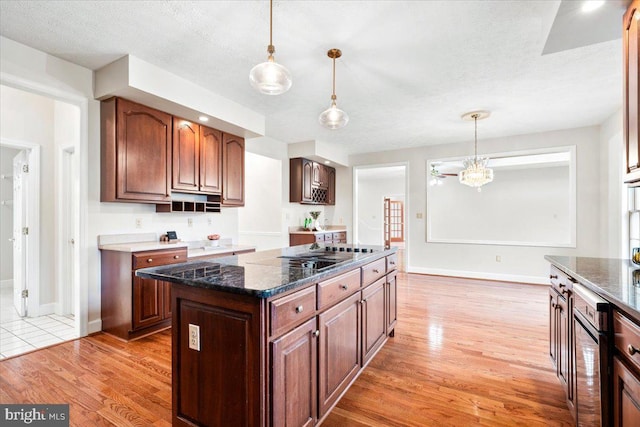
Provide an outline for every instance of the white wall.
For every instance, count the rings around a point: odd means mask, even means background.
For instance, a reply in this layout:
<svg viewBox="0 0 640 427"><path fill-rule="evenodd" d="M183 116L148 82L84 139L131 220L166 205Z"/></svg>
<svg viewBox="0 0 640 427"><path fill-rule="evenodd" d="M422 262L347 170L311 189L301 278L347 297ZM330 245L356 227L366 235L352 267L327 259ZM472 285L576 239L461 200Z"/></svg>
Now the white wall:
<svg viewBox="0 0 640 427"><path fill-rule="evenodd" d="M0 205L0 286L7 285L11 285L13 278L13 245L10 240L13 236L13 181L10 179L0 179L0 201L9 202L5 205ZM6 147L0 147L0 175L4 175L10 177L13 175L13 158L18 154L20 150Z"/></svg>
<svg viewBox="0 0 640 427"><path fill-rule="evenodd" d="M377 153L372 153L350 156L352 166L409 162L409 187L407 196L408 248L408 271L420 273L475 277L543 283L547 283L549 264L544 259L545 254L588 256L600 256L600 216L599 212L600 194L599 187L600 167L600 127L583 128L479 141L480 154L486 154L549 147L576 145L577 169L577 248L526 247L470 244L426 243L425 224L426 192L426 159L468 156L473 143L435 145L418 148ZM501 256L501 262L496 262L496 256Z"/></svg>

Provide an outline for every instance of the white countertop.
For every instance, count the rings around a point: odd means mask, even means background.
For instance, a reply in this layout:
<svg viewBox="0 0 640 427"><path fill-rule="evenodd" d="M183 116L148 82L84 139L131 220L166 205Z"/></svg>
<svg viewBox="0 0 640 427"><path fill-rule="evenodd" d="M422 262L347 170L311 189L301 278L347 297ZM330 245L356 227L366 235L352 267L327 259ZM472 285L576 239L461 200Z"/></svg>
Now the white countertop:
<svg viewBox="0 0 640 427"><path fill-rule="evenodd" d="M183 242L181 241L171 242L147 241L145 242L133 242L123 243L105 244L97 246L101 250L105 250L125 252L133 252L168 249L181 248L185 248L189 246L188 242Z"/></svg>
<svg viewBox="0 0 640 427"><path fill-rule="evenodd" d="M291 234L320 234L338 232L346 232L347 230L346 226L328 226L327 228L323 230L313 231L309 231L301 229L290 229L289 232Z"/></svg>
<svg viewBox="0 0 640 427"><path fill-rule="evenodd" d="M188 258L199 257L203 256L224 255L232 254L236 252L245 251L251 251L256 249L256 246L238 245L226 245L228 246L210 247L196 247L188 249Z"/></svg>

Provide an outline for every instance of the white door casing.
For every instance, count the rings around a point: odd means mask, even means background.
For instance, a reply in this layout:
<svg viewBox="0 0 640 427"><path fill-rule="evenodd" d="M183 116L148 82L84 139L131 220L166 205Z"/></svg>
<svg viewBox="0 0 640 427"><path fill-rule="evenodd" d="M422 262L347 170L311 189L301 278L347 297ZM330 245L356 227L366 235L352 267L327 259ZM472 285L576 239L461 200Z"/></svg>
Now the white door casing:
<svg viewBox="0 0 640 427"><path fill-rule="evenodd" d="M23 317L27 315L26 295L24 294L28 289L27 283L28 277L27 263L28 245L28 234L22 230L28 230L27 214L28 210L28 169L29 165L26 150L22 150L13 158L13 274L13 296L14 306L19 316Z"/></svg>

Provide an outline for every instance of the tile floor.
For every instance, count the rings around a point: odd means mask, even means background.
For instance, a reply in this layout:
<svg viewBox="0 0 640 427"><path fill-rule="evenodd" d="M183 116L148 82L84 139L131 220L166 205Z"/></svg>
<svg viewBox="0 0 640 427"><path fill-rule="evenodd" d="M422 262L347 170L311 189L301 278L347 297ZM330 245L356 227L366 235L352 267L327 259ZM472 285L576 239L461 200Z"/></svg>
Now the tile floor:
<svg viewBox="0 0 640 427"><path fill-rule="evenodd" d="M0 360L40 348L77 338L74 327L74 316L62 316L54 314L37 317L29 317L21 318L14 309L13 305L11 288L0 288Z"/></svg>

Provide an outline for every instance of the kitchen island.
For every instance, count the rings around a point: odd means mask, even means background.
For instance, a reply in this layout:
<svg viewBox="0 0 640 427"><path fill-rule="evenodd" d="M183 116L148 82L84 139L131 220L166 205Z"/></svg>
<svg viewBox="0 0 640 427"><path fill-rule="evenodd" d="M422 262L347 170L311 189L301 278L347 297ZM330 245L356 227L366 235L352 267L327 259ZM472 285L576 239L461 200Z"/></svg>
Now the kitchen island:
<svg viewBox="0 0 640 427"><path fill-rule="evenodd" d="M592 258L586 257L546 256L551 265L550 282L550 357L557 370L557 375L565 389L568 406L579 425L605 425L621 426L640 425L640 267L627 259ZM585 312L584 288L608 303L600 315L589 307ZM588 323L599 326L599 330L584 326L586 320L577 313L587 313ZM585 335L584 331L590 329L592 336Z"/></svg>
<svg viewBox="0 0 640 427"><path fill-rule="evenodd" d="M394 334L396 319L396 250L367 246L333 245L329 247L312 244L203 261L197 261L139 270L137 276L171 282L172 326L172 421L174 426L200 425L215 426L310 426L319 424L390 336Z"/></svg>

